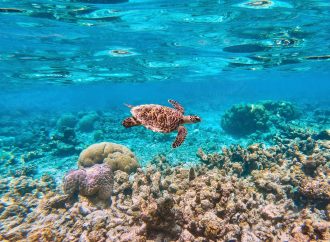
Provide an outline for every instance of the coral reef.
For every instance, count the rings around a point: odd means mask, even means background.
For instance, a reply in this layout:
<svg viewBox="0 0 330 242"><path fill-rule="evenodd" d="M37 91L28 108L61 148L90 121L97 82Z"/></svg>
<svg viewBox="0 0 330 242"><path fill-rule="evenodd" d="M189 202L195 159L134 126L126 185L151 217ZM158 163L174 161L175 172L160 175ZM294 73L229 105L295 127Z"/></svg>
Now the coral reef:
<svg viewBox="0 0 330 242"><path fill-rule="evenodd" d="M94 144L83 150L79 157L78 164L79 167L89 167L95 164L99 164L104 163L109 165L114 171L119 170L124 171L130 173L136 170L139 165L137 160L133 152L126 147L122 145L117 144L108 142L103 142L101 143Z"/></svg>
<svg viewBox="0 0 330 242"><path fill-rule="evenodd" d="M32 226L28 224L34 222L29 220L29 217L40 204L40 199L47 194L54 194L56 187L55 181L53 177L45 175L38 180L35 180L25 176L11 179L6 178L1 180L0 185L2 194L0 198L0 219L1 223L0 230L0 240L3 241L9 240L10 241L18 241L18 238L23 239L28 228L23 229L16 226L26 223L27 226ZM6 239L2 236L6 233Z"/></svg>
<svg viewBox="0 0 330 242"><path fill-rule="evenodd" d="M163 156L158 156L144 169L139 168L132 175L120 170L114 172L113 180L112 205L105 208L96 207L89 199L74 200L58 191L50 191L41 198L38 206L32 205L33 212L27 212L28 207L14 207L0 208L3 223L5 227L0 228L0 239L5 240L18 240L26 238L30 241L46 240L51 241L205 241L324 241L330 240L329 191L330 149L321 145L322 141L309 137L305 139L297 139L279 143L275 146L267 147L259 143L244 147L238 146L224 147L221 153L207 154L201 148L198 153L202 163L193 167L174 166ZM74 180L85 176L79 170L67 175ZM20 194L31 191L35 185L31 184L23 188L14 192ZM17 219L14 224L10 214L15 214ZM71 189L65 188L70 193L76 189L74 184ZM106 165L97 164L84 170ZM6 204L2 197L1 204Z"/></svg>
<svg viewBox="0 0 330 242"><path fill-rule="evenodd" d="M239 139L226 134L220 135L215 121L190 126L193 135L187 138L186 146L176 152L166 149L173 139L172 135L160 135L137 128L133 134L115 124L121 123L123 112L114 110L103 112L73 112L66 122L64 115L44 112L40 116L22 112L17 120L17 113L1 115L0 119L3 124L0 128L0 173L2 177L0 184L0 241L9 241L186 241L329 241L330 207L329 203L330 149L328 111L305 107L304 116L297 119L298 112L285 102L262 102L258 111L265 116L267 133L258 131ZM80 130L78 123L83 117L97 115L88 131ZM104 140L124 143L134 148L134 153L124 146L106 142L90 145ZM114 174L99 172L108 165ZM66 173L77 165L78 158L79 170ZM141 168L139 168L135 154L139 157ZM205 120L211 120L211 116L206 115Z"/></svg>
<svg viewBox="0 0 330 242"><path fill-rule="evenodd" d="M292 104L292 103L284 101L277 101L279 102L272 101L268 100L270 101L265 101L261 103L265 108L267 111L280 118L284 118L287 121L293 120L298 118L301 114L297 107Z"/></svg>
<svg viewBox="0 0 330 242"><path fill-rule="evenodd" d="M224 114L221 121L221 125L224 130L229 133L236 135L245 135L253 133L257 131L266 131L269 127L269 116L264 106L259 104L255 105L253 104L238 104L240 105L235 105L227 111Z"/></svg>
<svg viewBox="0 0 330 242"><path fill-rule="evenodd" d="M79 121L77 125L79 130L81 131L88 132L92 131L94 128L95 123L98 119L99 118L97 114L95 113L91 113L84 115Z"/></svg>
<svg viewBox="0 0 330 242"><path fill-rule="evenodd" d="M322 201L322 200L328 203L330 202L330 188L329 179L323 178L324 179L317 178L319 179L306 178L302 180L300 185L299 186L299 192L308 199L311 200Z"/></svg>
<svg viewBox="0 0 330 242"><path fill-rule="evenodd" d="M76 117L72 114L63 114L57 121L56 125L58 130L62 131L63 130L67 128L74 128L77 122L77 121Z"/></svg>
<svg viewBox="0 0 330 242"><path fill-rule="evenodd" d="M295 119L299 117L300 113L296 107L291 103L282 101L278 102L270 101L264 101L264 102L253 104L238 104L233 106L228 110L224 114L221 121L221 125L224 130L229 133L234 135L241 136L248 135L260 131L265 131L271 128L272 125L278 127L282 124Z"/></svg>
<svg viewBox="0 0 330 242"><path fill-rule="evenodd" d="M279 142L276 146L265 148L260 144L254 144L245 149L239 146L232 146L228 148L223 148L221 153L206 154L201 148L196 155L210 168L217 167L226 171L227 174L233 174L246 177L250 175L258 189L265 192L271 192L279 198L291 198L300 203L311 204L317 206L324 207L324 204L329 203L330 185L329 175L330 173L330 151L329 147L325 146L322 140L313 140L310 136L304 140L292 140L287 144Z"/></svg>
<svg viewBox="0 0 330 242"><path fill-rule="evenodd" d="M93 166L88 168L70 171L64 178L63 185L64 192L70 196L73 196L78 194L89 197L97 198L103 200L109 200L111 196L113 187L113 174L112 170L110 166L106 164L96 164Z"/></svg>

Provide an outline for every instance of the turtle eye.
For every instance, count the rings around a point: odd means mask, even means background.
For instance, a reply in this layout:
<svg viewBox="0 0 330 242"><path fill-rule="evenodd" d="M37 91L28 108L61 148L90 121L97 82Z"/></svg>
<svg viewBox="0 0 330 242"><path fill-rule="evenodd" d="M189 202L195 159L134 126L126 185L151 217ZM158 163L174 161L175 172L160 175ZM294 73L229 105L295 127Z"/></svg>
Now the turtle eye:
<svg viewBox="0 0 330 242"><path fill-rule="evenodd" d="M201 120L200 117L193 115L195 116L191 116L190 120L195 123L198 122L202 121Z"/></svg>

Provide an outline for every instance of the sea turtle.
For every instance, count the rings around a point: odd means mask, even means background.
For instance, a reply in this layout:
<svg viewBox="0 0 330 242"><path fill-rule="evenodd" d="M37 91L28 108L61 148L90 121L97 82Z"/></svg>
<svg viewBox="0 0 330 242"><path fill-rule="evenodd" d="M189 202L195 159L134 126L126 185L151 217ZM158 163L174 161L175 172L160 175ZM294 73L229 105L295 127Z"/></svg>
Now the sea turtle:
<svg viewBox="0 0 330 242"><path fill-rule="evenodd" d="M125 105L132 109L131 110L132 117L127 118L122 122L123 126L127 128L135 126L142 125L151 130L155 132L168 133L177 130L178 132L177 136L175 140L172 145L173 148L180 146L184 141L187 134L187 131L183 124L192 123L196 123L201 121L200 117L194 115L184 116L184 108L177 102L173 100L168 100L169 103L173 105L174 108L154 104L138 105L140 106Z"/></svg>

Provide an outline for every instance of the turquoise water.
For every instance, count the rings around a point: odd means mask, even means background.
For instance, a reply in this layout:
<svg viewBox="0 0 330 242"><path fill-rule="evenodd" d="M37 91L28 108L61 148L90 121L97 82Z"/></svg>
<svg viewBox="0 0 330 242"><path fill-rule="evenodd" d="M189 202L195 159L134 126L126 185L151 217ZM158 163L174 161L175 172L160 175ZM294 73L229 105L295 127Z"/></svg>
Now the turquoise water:
<svg viewBox="0 0 330 242"><path fill-rule="evenodd" d="M150 1L87 1L23 1L19 2L1 1L1 16L0 75L2 116L7 115L13 120L17 112L25 114L18 117L13 126L26 118L33 119L34 113L49 121L48 133L57 128L51 125L51 120L59 118L60 114L83 111L115 111L118 119L108 127L126 132L119 121L129 115L129 110L122 104L127 103L135 105L154 103L166 105L169 98L179 101L189 113L200 115L204 119L199 125L189 125L188 144L173 152L169 145L176 135L162 135L146 133L157 140L146 139L133 128L124 139L105 132L105 138L131 147L144 162L159 153L168 152L179 159L194 161L197 147L209 147L205 142L206 136L216 149L225 144L249 142L225 136L220 127L221 112L238 103L251 103L263 100L283 100L295 102L299 105L312 105L329 108L330 77L329 46L329 3L325 1L274 1L272 5L259 6L251 8L250 4L239 1ZM20 133L32 128L22 124ZM14 133L11 137L15 138L19 134ZM88 146L92 140L83 143ZM146 153L145 146L151 147ZM61 159L56 158L57 162L62 163ZM31 143L31 152L35 148ZM89 133L81 135L93 136Z"/></svg>
<svg viewBox="0 0 330 242"><path fill-rule="evenodd" d="M330 4L328 0L241 1L235 0L168 1L134 0L130 1L120 0L57 0L20 1L0 0L0 175L2 179L26 176L37 179L46 174L52 175L60 188L65 172L77 168L77 159L82 150L95 143L105 141L125 145L134 152L141 166L145 167L159 156L164 156L170 164L186 166L200 164L200 158L196 155L200 147L206 152L220 152L224 146L239 144L245 147L254 143L264 143L266 148L276 144L275 135L294 140L296 136L288 134L289 126L316 134L330 128ZM170 148L177 132L167 134L155 133L142 127L124 128L121 123L130 113L124 102L132 105L155 104L169 106L167 99L173 99L182 104L188 114L199 115L203 121L199 123L186 125L188 132L185 142L176 149ZM224 113L234 105L243 104L257 105L266 100L291 102L300 114L298 118L284 122L277 110L270 119L272 123L267 129L246 135L233 135L221 125ZM73 119L72 123L63 121L68 115ZM65 132L71 132L67 138ZM1 188L1 194L7 191ZM239 123L244 123L244 117Z"/></svg>
<svg viewBox="0 0 330 242"><path fill-rule="evenodd" d="M6 86L16 86L35 85L48 83L61 84L73 84L109 82L123 83L162 82L192 82L214 80L226 82L231 80L264 79L272 79L273 72L285 79L287 73L299 73L304 76L314 72L324 74L328 70L329 48L327 44L329 40L329 3L325 1L273 1L274 5L253 8L249 5L240 1L171 1L121 1L117 4L110 4L115 1L16 1L1 1L1 72L1 79L6 81ZM108 2L109 4L97 4L97 2Z"/></svg>

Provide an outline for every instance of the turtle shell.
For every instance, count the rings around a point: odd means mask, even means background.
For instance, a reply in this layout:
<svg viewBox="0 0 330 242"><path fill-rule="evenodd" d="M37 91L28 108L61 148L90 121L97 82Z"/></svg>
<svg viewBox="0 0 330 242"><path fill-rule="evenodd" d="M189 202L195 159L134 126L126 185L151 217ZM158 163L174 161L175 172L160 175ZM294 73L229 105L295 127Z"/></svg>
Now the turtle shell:
<svg viewBox="0 0 330 242"><path fill-rule="evenodd" d="M175 109L164 106L152 104L147 105L142 105L134 107L130 110L134 118L147 128L157 132L167 133L176 130L183 120L183 116L180 112Z"/></svg>

